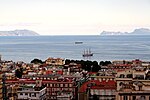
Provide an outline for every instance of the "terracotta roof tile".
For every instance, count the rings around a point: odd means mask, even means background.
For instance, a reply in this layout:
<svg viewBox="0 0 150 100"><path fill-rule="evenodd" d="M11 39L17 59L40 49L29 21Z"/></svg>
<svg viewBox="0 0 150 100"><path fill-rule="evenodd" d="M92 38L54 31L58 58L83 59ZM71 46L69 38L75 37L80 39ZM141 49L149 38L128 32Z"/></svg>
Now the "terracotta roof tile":
<svg viewBox="0 0 150 100"><path fill-rule="evenodd" d="M80 87L79 92L86 92L87 86L88 84L92 83L96 84L94 85L89 88L94 89L116 89L116 82L113 80L108 80L107 82L104 80L100 82L99 80L92 80L84 83L82 83L84 84Z"/></svg>

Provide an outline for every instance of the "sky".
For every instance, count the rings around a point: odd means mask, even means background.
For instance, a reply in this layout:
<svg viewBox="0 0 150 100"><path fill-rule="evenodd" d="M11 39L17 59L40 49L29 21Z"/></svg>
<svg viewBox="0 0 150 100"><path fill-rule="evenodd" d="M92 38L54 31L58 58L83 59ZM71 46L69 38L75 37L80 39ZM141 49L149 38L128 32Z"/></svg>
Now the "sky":
<svg viewBox="0 0 150 100"><path fill-rule="evenodd" d="M113 31L130 32L137 28L150 28L150 0L0 0L0 31L5 31L19 29L28 29L36 32L42 35L98 35L103 31Z"/></svg>

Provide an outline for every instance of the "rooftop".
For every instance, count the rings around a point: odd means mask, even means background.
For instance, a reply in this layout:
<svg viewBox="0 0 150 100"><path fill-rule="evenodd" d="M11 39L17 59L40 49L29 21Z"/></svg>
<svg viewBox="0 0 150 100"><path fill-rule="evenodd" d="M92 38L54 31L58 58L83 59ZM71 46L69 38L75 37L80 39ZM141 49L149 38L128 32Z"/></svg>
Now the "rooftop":
<svg viewBox="0 0 150 100"><path fill-rule="evenodd" d="M114 80L110 80L108 81L104 80L100 82L99 80L93 80L86 82L80 87L79 92L86 92L86 90L88 87L89 85L91 89L116 89L116 82Z"/></svg>

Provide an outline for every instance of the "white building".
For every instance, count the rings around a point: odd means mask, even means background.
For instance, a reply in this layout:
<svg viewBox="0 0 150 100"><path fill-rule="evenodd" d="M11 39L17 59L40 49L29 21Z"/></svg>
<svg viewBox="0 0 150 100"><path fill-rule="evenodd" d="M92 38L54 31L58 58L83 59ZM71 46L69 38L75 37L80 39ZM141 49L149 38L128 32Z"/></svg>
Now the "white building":
<svg viewBox="0 0 150 100"><path fill-rule="evenodd" d="M35 85L31 84L30 85L26 85L20 86L20 87L17 92L18 96L18 99L16 100L46 100L46 87L36 87Z"/></svg>

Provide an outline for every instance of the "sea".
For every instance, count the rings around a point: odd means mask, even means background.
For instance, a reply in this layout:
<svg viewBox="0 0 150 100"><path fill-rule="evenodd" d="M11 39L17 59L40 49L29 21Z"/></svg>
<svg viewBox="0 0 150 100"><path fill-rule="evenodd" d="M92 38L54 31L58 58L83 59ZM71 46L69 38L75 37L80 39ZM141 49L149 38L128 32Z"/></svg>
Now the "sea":
<svg viewBox="0 0 150 100"><path fill-rule="evenodd" d="M134 35L127 35L111 36L91 35L89 36L1 36L0 39L0 55L2 56L2 60L23 61L27 63L30 63L33 59L37 58L38 59L45 60L49 57L76 60L81 60L102 61L125 60L131 60L138 59L148 61L150 61L150 36ZM93 56L89 57L83 57L82 55L84 51L89 50L93 53ZM76 43L76 42L80 42L81 43Z"/></svg>

